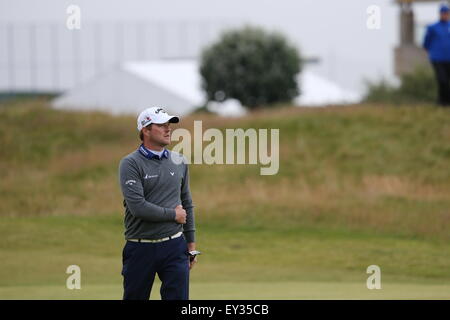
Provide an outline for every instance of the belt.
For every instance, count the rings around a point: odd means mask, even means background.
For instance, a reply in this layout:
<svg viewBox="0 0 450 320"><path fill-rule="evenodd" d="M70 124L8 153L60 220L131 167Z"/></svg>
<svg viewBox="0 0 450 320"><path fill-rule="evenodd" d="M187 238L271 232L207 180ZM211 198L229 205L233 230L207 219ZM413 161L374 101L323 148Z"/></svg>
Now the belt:
<svg viewBox="0 0 450 320"><path fill-rule="evenodd" d="M157 243L166 241L180 237L180 236L184 233L180 231L174 235L167 237L159 239L126 239L129 241L143 243Z"/></svg>

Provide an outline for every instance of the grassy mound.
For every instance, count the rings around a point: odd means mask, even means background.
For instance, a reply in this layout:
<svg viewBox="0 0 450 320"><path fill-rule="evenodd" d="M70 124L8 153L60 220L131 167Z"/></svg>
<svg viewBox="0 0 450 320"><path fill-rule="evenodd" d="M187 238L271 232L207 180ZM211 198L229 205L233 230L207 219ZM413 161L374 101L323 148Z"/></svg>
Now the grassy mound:
<svg viewBox="0 0 450 320"><path fill-rule="evenodd" d="M191 165L191 187L196 208L199 249L206 253L192 275L193 280L202 283L251 281L257 283L264 281L337 281L365 283L367 265L380 265L384 281L432 284L449 281L450 249L450 120L449 110L426 106L404 107L362 105L356 106L314 109L288 107L255 113L239 119L224 119L211 115L197 114L186 118L177 126L192 130L193 120L203 120L203 128L278 128L280 132L280 170L276 176L259 175L260 165ZM45 100L19 100L0 107L0 231L4 237L0 247L0 286L65 286L65 268L71 264L80 264L87 285L121 285L120 256L123 243L122 199L117 180L118 163L122 157L136 148L139 144L134 117L112 116L100 113L64 112L50 109Z"/></svg>

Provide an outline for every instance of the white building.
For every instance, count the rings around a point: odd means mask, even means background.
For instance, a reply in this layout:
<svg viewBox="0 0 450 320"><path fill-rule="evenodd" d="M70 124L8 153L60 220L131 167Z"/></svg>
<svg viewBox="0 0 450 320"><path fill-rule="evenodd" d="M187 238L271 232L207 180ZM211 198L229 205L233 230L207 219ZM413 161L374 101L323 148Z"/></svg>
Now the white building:
<svg viewBox="0 0 450 320"><path fill-rule="evenodd" d="M343 89L337 84L306 69L302 71L298 79L298 83L300 88L301 93L294 101L295 104L299 106L322 106L332 104L340 104L355 103L361 101L361 96L351 91Z"/></svg>
<svg viewBox="0 0 450 320"><path fill-rule="evenodd" d="M75 87L53 100L52 105L59 109L94 110L104 111L115 114L135 114L150 106L163 106L168 112L183 115L188 114L197 107L202 105L205 100L200 87L200 77L196 68L196 64L190 61L156 61L152 62L127 62L115 69L97 76L83 84Z"/></svg>
<svg viewBox="0 0 450 320"><path fill-rule="evenodd" d="M170 113L181 115L188 114L206 102L206 97L201 88L201 79L197 62L190 60L159 60L147 62L127 62L115 69L97 76L83 84L73 88L53 100L52 105L59 109L94 110L104 111L114 114L136 114L145 108L152 106L162 106ZM342 89L338 85L304 69L298 79L302 94L293 103L304 106L317 106L329 104L350 103L358 101L360 96ZM222 113L228 115L234 113L242 115L242 111L233 104L233 111Z"/></svg>

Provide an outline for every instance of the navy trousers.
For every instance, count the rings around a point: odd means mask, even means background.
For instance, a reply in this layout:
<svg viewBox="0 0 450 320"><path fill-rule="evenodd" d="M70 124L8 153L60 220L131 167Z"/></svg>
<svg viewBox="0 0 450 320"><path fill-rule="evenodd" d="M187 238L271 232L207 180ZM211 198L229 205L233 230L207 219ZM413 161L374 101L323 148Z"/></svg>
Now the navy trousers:
<svg viewBox="0 0 450 320"><path fill-rule="evenodd" d="M187 244L184 235L180 237L159 243L142 243L127 241L123 250L123 267L122 271L124 291L123 300L148 300L149 298L156 273L162 282L160 292L162 300L189 300L189 260Z"/></svg>
<svg viewBox="0 0 450 320"><path fill-rule="evenodd" d="M446 106L446 107L450 106L450 62L432 62L434 69L437 82L438 86L438 101L441 106Z"/></svg>

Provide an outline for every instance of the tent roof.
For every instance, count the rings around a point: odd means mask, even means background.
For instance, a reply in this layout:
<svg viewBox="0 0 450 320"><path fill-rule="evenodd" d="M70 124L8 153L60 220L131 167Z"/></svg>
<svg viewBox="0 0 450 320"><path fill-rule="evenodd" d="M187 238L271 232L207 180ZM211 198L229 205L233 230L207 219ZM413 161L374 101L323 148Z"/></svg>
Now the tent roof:
<svg viewBox="0 0 450 320"><path fill-rule="evenodd" d="M205 102L205 97L201 87L201 78L199 72L199 64L194 60L159 60L157 61L135 62L127 62L122 65L123 69L136 75L184 98L197 105ZM295 103L301 105L319 105L337 103L355 102L359 100L359 95L355 93L340 87L335 83L309 70L303 70L298 78L301 90L301 95L295 99Z"/></svg>
<svg viewBox="0 0 450 320"><path fill-rule="evenodd" d="M299 77L299 82L301 93L295 100L295 103L299 105L307 105L311 106L329 104L350 103L354 103L360 101L360 96L354 92L341 88L335 83L310 71L304 70Z"/></svg>
<svg viewBox="0 0 450 320"><path fill-rule="evenodd" d="M201 88L201 79L198 70L198 66L195 61L185 60L162 60L160 61L154 61L136 62L132 61L124 63L122 66L123 69L143 79L151 82L165 89L190 101L195 105L203 104L205 100L203 92Z"/></svg>
<svg viewBox="0 0 450 320"><path fill-rule="evenodd" d="M136 112L143 105L166 105L168 109L173 106L177 114L184 115L206 102L206 98L201 86L201 79L198 62L194 60L159 60L138 62L132 61L124 63L117 69L112 70L99 77L94 77L88 82L67 92L53 101L55 107L76 109L101 110L116 113ZM337 84L318 75L306 69L302 71L298 78L301 91L301 95L295 99L294 104L302 106L317 106L329 104L351 103L356 102L360 99L359 95L341 88ZM124 86L129 86L126 90Z"/></svg>

